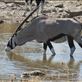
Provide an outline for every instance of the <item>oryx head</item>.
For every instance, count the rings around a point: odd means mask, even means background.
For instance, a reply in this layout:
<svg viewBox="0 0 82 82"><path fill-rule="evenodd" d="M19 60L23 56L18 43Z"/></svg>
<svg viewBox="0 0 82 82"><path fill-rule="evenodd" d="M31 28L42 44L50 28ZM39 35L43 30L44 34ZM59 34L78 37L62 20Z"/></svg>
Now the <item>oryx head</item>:
<svg viewBox="0 0 82 82"><path fill-rule="evenodd" d="M16 35L13 35L9 41L8 40L6 51L9 51L13 49L17 46L16 41L16 37L15 39Z"/></svg>

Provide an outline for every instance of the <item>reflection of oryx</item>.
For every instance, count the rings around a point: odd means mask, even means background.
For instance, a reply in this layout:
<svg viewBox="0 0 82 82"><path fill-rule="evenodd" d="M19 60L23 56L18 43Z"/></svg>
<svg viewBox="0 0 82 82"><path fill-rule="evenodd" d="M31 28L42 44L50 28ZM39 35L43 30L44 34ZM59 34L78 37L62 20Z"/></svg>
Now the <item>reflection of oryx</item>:
<svg viewBox="0 0 82 82"><path fill-rule="evenodd" d="M7 46L7 50L9 50L13 49L17 46L20 46L24 44L29 41L35 40L41 43L43 43L44 53L45 54L47 49L47 45L48 46L53 54L54 56L55 54L55 52L53 47L50 41L55 41L55 40L60 38L64 36L67 36L67 38L70 49L71 53L70 51L70 56L72 56L75 50L75 47L73 41L74 39L82 48L81 34L80 36L81 30L81 24L77 21L73 19L69 18L57 19L43 16L42 17L38 17L34 19L33 19L31 23L30 22L27 28L27 26L16 33L17 34L12 37L11 38L8 43Z"/></svg>
<svg viewBox="0 0 82 82"><path fill-rule="evenodd" d="M35 0L37 7L40 5L41 2L41 14L43 12L43 8L45 0ZM26 6L28 5L28 2L31 8L32 11L32 4L34 0L25 0ZM39 11L39 9L37 12L37 16ZM26 13L25 11L24 16Z"/></svg>

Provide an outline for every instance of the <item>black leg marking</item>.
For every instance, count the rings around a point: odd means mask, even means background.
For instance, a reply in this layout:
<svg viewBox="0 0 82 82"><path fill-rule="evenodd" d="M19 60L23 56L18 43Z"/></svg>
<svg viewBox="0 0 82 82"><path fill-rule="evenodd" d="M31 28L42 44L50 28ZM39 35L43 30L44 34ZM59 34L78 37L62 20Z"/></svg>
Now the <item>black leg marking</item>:
<svg viewBox="0 0 82 82"><path fill-rule="evenodd" d="M43 61L44 61L48 60L46 59L46 55L47 45L46 43L43 43L44 54L43 55Z"/></svg>
<svg viewBox="0 0 82 82"><path fill-rule="evenodd" d="M72 37L69 35L67 35L68 41L70 48L74 47L75 46L73 41L73 37Z"/></svg>
<svg viewBox="0 0 82 82"><path fill-rule="evenodd" d="M51 43L49 42L51 41L47 41L47 44L50 49L50 51L53 47Z"/></svg>
<svg viewBox="0 0 82 82"><path fill-rule="evenodd" d="M51 43L49 42L51 41L55 41L55 40L60 38L64 36L65 36L67 35L62 33L52 38L47 41L47 44L53 54L55 54L54 48L53 47Z"/></svg>
<svg viewBox="0 0 82 82"><path fill-rule="evenodd" d="M47 47L47 44L45 43L43 43L43 47L46 51Z"/></svg>
<svg viewBox="0 0 82 82"><path fill-rule="evenodd" d="M47 46L47 44L45 43L43 43L44 53L45 54L46 54Z"/></svg>
<svg viewBox="0 0 82 82"><path fill-rule="evenodd" d="M47 44L49 48L53 54L54 56L55 54L55 52L53 47L51 43L49 42L51 41L47 41Z"/></svg>
<svg viewBox="0 0 82 82"><path fill-rule="evenodd" d="M69 46L71 51L70 56L71 57L73 57L73 54L75 50L75 46L73 41L73 37L69 35L67 35L68 41Z"/></svg>

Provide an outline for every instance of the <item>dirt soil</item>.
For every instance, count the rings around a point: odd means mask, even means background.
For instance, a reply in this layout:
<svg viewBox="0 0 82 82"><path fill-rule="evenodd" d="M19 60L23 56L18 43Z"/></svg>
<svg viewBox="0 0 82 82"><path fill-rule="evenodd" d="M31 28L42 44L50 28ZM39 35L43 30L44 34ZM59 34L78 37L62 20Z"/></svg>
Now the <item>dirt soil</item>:
<svg viewBox="0 0 82 82"><path fill-rule="evenodd" d="M82 22L82 1L76 1L78 0L73 1L69 0L70 1L66 1L60 0L62 1L50 0L46 0L44 8L44 12L46 15L58 18L67 18L71 17L71 18L75 17L80 21ZM30 12L29 6L26 7L28 8L26 8L24 0L19 0L21 1L17 0L14 1L10 0L0 0L3 2L0 2L0 23L6 22L11 23L21 23L19 22L23 21L23 20L27 15L28 17L28 15ZM34 9L36 5L33 1L33 9ZM23 16L25 11L27 10L26 16ZM36 16L36 13L34 13L33 16ZM39 11L39 15L43 15L40 13Z"/></svg>

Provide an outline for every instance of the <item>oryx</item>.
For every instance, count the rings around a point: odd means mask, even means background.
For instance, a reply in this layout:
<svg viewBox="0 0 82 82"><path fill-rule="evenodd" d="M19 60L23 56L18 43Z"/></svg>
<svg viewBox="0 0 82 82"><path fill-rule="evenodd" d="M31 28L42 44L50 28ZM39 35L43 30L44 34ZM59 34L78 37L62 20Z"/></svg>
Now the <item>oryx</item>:
<svg viewBox="0 0 82 82"><path fill-rule="evenodd" d="M81 32L82 26L81 28L81 23L75 20L76 19L68 18L61 18L57 19L59 18L55 18L44 16L40 16L42 17L38 17L32 20L32 22L28 24L28 27L27 25L22 29L19 31L12 37L11 38L8 42L7 46L7 50L9 50L13 49L17 46L21 46L27 42L34 40L35 40L40 43L43 43L44 53L45 54L47 49L47 45L48 46L53 54L54 56L55 54L55 52L53 46L52 47L51 41L53 41L54 43L55 40L60 38L64 36L67 36L67 39L66 39L68 42L70 49L70 56L72 57L75 50L75 46L73 40L74 40L78 43L80 47L82 47Z"/></svg>
<svg viewBox="0 0 82 82"><path fill-rule="evenodd" d="M40 5L41 2L41 13L43 13L43 11L45 0L35 0L37 7ZM29 2L30 7L30 10L32 10L32 4L34 0L25 0L25 5L27 6ZM37 17L38 15L39 9L38 11L37 9ZM23 14L25 15L27 11Z"/></svg>

